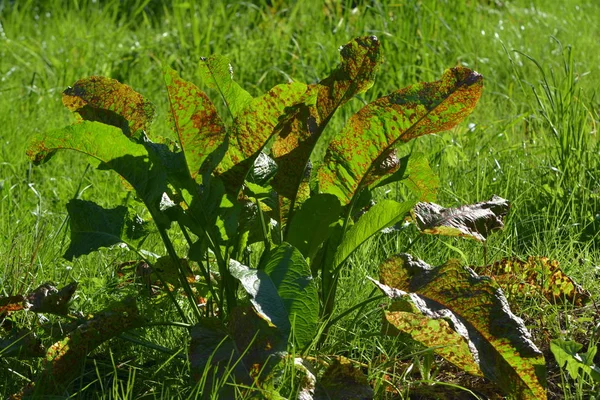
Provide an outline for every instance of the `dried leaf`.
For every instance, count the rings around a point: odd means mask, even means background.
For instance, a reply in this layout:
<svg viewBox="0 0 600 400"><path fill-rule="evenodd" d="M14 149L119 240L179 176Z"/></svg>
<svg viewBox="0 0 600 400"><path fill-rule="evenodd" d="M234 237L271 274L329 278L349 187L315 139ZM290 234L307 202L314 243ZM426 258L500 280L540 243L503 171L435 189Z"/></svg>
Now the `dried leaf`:
<svg viewBox="0 0 600 400"><path fill-rule="evenodd" d="M510 206L508 201L494 195L489 201L463 206L456 208L444 208L434 203L418 203L411 212L412 218L415 222L418 228L424 233L437 235L469 237L484 242L493 230L504 228L503 219L507 215Z"/></svg>
<svg viewBox="0 0 600 400"><path fill-rule="evenodd" d="M369 400L374 398L374 392L369 384L366 376L360 369L353 365L351 361L344 357L339 357L328 367L319 381L317 387L314 400L334 399L357 400Z"/></svg>

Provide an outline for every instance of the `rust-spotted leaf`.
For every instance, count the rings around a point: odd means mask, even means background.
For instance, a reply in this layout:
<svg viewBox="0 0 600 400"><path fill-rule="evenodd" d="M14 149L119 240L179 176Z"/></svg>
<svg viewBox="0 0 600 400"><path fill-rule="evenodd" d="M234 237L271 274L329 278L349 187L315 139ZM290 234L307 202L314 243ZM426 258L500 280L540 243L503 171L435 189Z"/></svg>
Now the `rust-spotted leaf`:
<svg viewBox="0 0 600 400"><path fill-rule="evenodd" d="M201 59L198 71L203 82L201 82L207 86L218 91L231 115L234 118L252 102L252 96L235 82L233 78L233 68L228 59L221 55L212 55Z"/></svg>
<svg viewBox="0 0 600 400"><path fill-rule="evenodd" d="M100 76L93 76L79 80L63 92L63 103L70 111L78 113L83 120L100 122L120 128L127 137L131 137L140 130L147 131L155 113L154 106L141 95L128 86L113 79Z"/></svg>
<svg viewBox="0 0 600 400"><path fill-rule="evenodd" d="M383 61L380 43L376 36L366 36L354 39L340 48L341 62L330 75L316 84L309 85L309 92L316 94L316 102L312 104L301 104L295 109L292 117L295 121L289 124L289 129L278 136L273 144L272 152L280 170L273 180L273 186L280 195L291 199L295 198L297 190L304 175L304 171L314 147L322 132L336 110L353 97L367 91L373 84L375 75Z"/></svg>
<svg viewBox="0 0 600 400"><path fill-rule="evenodd" d="M395 172L396 168L379 168L390 155L396 145L420 136L450 129L460 122L472 112L482 92L483 80L482 75L463 67L455 67L444 72L441 80L433 82L423 82L400 90L370 103L350 118L343 130L330 143L325 156L324 162L318 172L319 191L337 195L343 203L349 203L359 190L384 178L387 174Z"/></svg>
<svg viewBox="0 0 600 400"><path fill-rule="evenodd" d="M443 318L448 321L456 332L466 339L474 359L485 376L497 384L508 393L520 399L546 399L546 373L544 357L534 343L522 320L514 315L510 310L506 298L496 283L487 277L479 277L471 268L463 267L455 260L451 260L439 267L435 268L406 254L401 254L386 260L380 267L380 281L378 285L390 298L404 300L408 297L423 315L435 319Z"/></svg>
<svg viewBox="0 0 600 400"><path fill-rule="evenodd" d="M411 212L412 218L421 232L428 234L451 236L458 236L469 237L484 242L492 231L503 228L504 226L503 220L509 211L510 205L508 201L498 196L494 195L490 200L470 205L467 205L456 208L445 208L434 203L418 203Z"/></svg>
<svg viewBox="0 0 600 400"><path fill-rule="evenodd" d="M423 315L415 305L409 301L407 295L406 299L396 299L384 313L385 322L383 332L390 336L402 332L410 335L412 339L428 347L433 348L435 353L472 375L484 376L469 347L469 340L462 336L454 329L450 322L442 318L436 319Z"/></svg>
<svg viewBox="0 0 600 400"><path fill-rule="evenodd" d="M220 160L218 149L224 145L226 133L225 127L216 109L205 93L199 89L193 84L184 80L172 69L166 68L164 72L164 78L167 89L174 129L178 136L181 147L184 153L187 166L193 179L197 179L205 162L209 159L209 163L204 167L210 172Z"/></svg>
<svg viewBox="0 0 600 400"><path fill-rule="evenodd" d="M590 293L578 284L569 276L564 273L556 260L551 260L546 257L529 257L526 261L516 258L505 258L485 267L479 266L471 267L479 274L492 276L509 296L521 297L530 295L534 293L541 293L550 303L565 303L582 306L590 300Z"/></svg>
<svg viewBox="0 0 600 400"><path fill-rule="evenodd" d="M253 99L236 118L229 138L228 147L224 157L215 172L222 177L225 182L227 191L231 193L238 193L248 172L253 165L261 150L266 144L270 137L286 130L290 121L285 117L293 107L308 101L311 95L307 89L307 84L293 82L288 84L277 85L263 96Z"/></svg>

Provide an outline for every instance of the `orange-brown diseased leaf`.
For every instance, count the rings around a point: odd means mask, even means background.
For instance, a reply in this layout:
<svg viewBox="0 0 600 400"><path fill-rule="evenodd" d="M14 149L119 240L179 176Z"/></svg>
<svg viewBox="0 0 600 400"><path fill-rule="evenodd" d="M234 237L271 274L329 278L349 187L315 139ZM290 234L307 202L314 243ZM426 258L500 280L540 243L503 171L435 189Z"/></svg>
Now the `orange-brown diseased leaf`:
<svg viewBox="0 0 600 400"><path fill-rule="evenodd" d="M553 304L560 303L572 304L576 306L582 306L590 300L590 293L579 285L570 277L563 272L559 266L559 262L555 260L550 260L546 257L528 257L527 262L516 258L506 258L484 267L472 267L478 274L492 276L510 297L514 296L519 297L530 295L534 293L540 293Z"/></svg>
<svg viewBox="0 0 600 400"><path fill-rule="evenodd" d="M192 84L182 79L174 70L167 68L164 72L164 78L167 88L173 122L180 144L185 156L186 163L192 178L198 180L203 164L210 173L219 161L217 151L224 143L226 135L226 129L216 109L205 93ZM206 160L212 161L205 165Z"/></svg>
<svg viewBox="0 0 600 400"><path fill-rule="evenodd" d="M407 300L395 300L384 313L385 322L383 332L388 335L394 335L400 332L408 334L416 341L428 347L433 348L435 353L470 374L478 376L483 376L478 364L476 363L469 347L469 341L454 330L449 322L444 319L434 319L422 314L416 306Z"/></svg>
<svg viewBox="0 0 600 400"><path fill-rule="evenodd" d="M451 129L471 113L477 103L483 89L483 77L477 73L464 67L457 67L445 71L440 81L416 84L381 98L367 105L350 118L343 130L329 144L323 164L317 174L320 192L336 194L344 204L349 203L359 190L384 178L387 174L395 172L396 168L381 168L397 144L425 135Z"/></svg>
<svg viewBox="0 0 600 400"><path fill-rule="evenodd" d="M353 97L366 91L373 85L374 77L383 61L380 44L376 36L367 36L354 39L340 48L340 53L342 61L330 75L316 84L309 85L309 91L316 95L316 104L301 104L295 109L288 130L280 133L276 139L271 150L280 170L272 182L275 190L281 195L294 200L303 176L305 168L316 143L335 111Z"/></svg>
<svg viewBox="0 0 600 400"><path fill-rule="evenodd" d="M120 83L116 80L100 76L92 76L80 80L63 92L63 103L70 111L78 113L83 120L100 122L120 128L127 137L131 137L139 131L147 131L155 113L154 106L131 88L124 84Z"/></svg>
<svg viewBox="0 0 600 400"><path fill-rule="evenodd" d="M31 389L33 396L56 395L61 395L72 381L79 375L87 354L103 343L128 330L142 326L145 321L139 314L134 298L128 298L98 313L92 318L80 325L63 339L52 345L47 352L43 370Z"/></svg>
<svg viewBox="0 0 600 400"><path fill-rule="evenodd" d="M0 315L10 312L18 311L29 308L29 305L24 296L20 295L14 295L16 296L0 297Z"/></svg>
<svg viewBox="0 0 600 400"><path fill-rule="evenodd" d="M503 220L509 211L510 205L508 201L494 195L490 200L470 205L467 205L456 208L444 208L434 203L418 203L411 212L412 218L420 231L424 233L436 235L455 236L469 237L479 241L484 242L493 230L502 229L504 226Z"/></svg>
<svg viewBox="0 0 600 400"><path fill-rule="evenodd" d="M293 82L288 84L277 85L263 96L253 99L239 115L235 118L232 132L229 137L228 147L223 159L214 173L221 176L225 183L227 192L237 195L249 170L253 165L261 150L272 136L286 131L290 122L288 113L295 107L309 100L310 94L305 84Z"/></svg>
<svg viewBox="0 0 600 400"><path fill-rule="evenodd" d="M513 314L502 291L494 281L487 277L479 277L471 268L463 267L455 260L450 260L440 267L434 268L419 260L415 260L409 254L400 254L385 261L380 267L380 283L376 282L378 287L392 299L410 300L423 315L433 319L443 319L449 322L453 329L466 339L474 359L485 377L496 383L503 390L519 399L546 399L546 369L543 355L531 340L531 336L521 319Z"/></svg>

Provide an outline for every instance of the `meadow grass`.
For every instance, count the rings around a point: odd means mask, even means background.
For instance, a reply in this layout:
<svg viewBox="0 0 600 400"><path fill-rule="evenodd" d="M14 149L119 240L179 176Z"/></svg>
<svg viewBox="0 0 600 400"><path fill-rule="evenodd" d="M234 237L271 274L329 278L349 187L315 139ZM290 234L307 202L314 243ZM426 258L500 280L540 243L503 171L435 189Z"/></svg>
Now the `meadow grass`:
<svg viewBox="0 0 600 400"><path fill-rule="evenodd" d="M442 184L438 202L447 207L487 200L493 193L512 201L505 229L488 242L488 259L512 256L544 255L560 261L563 269L597 296L599 267L598 240L598 148L597 144L598 102L595 93L600 84L600 54L597 50L599 7L594 1L457 1L447 0L365 1L239 2L127 0L61 2L63 1L0 1L0 296L24 293L49 280L63 286L73 279L81 283L72 308L90 314L136 290L121 286L115 266L137 256L125 250L105 250L68 262L61 258L68 243L67 200L78 196L111 207L127 201L127 195L113 174L88 168L88 160L75 154L60 154L53 163L33 168L24 153L32 135L66 125L72 118L62 106L60 92L77 80L90 75L111 76L133 87L156 104L159 116L152 129L168 135L166 94L160 72L165 63L179 70L186 79L198 81L198 59L217 52L230 57L237 81L253 95L262 94L274 85L291 79L314 84L338 64L338 47L354 37L371 34L380 38L386 60L371 91L351 101L332 121L325 134L333 134L362 104L417 81L438 79L444 69L459 64L478 70L485 78L484 94L474 113L454 131L422 138L410 145L427 155ZM95 351L70 394L84 398L193 398L202 388L190 386L183 330L166 326L132 333L124 340L115 340ZM423 389L419 381L469 384L469 378L449 379L441 366L433 375L423 373L429 354L399 338L379 337L381 311L376 301L350 313L332 326L328 340L314 355L345 355L366 365L378 397L390 396L383 382L392 382L402 397ZM336 314L366 300L373 288L365 276L377 276L378 262L412 244L411 253L435 266L458 254L459 248L472 266L484 263L480 244L463 240L421 237L410 228L373 239L368 247L355 254L342 281ZM521 310L538 343L547 343L548 336L570 338L588 344L593 327L594 310L590 308L576 314L533 298ZM40 368L40 361L0 358L0 395L7 397L29 382ZM598 388L584 378L574 383L554 365L550 370L550 396L588 399ZM175 309L166 301L159 314L149 300L140 300L140 307L152 317L177 320ZM14 314L19 323L35 327L34 316ZM148 242L149 250L164 253L158 240ZM294 367L285 366L286 378L293 382Z"/></svg>

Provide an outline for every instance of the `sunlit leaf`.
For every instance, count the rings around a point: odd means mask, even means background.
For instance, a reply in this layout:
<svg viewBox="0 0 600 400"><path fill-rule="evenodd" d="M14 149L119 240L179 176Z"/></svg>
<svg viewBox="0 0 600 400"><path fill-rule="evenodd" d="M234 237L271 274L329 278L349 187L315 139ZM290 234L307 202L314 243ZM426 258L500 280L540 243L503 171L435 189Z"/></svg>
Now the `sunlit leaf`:
<svg viewBox="0 0 600 400"><path fill-rule="evenodd" d="M115 304L97 313L93 317L77 327L74 331L70 332L64 339L52 345L48 350L41 374L35 381L35 386L31 389L34 396L53 395L62 395L70 383L80 374L87 355L101 344L128 330L142 326L145 321L139 314L134 298L128 298L123 301Z"/></svg>
<svg viewBox="0 0 600 400"><path fill-rule="evenodd" d="M347 358L340 357L335 359L327 369L319 380L315 393L314 400L336 399L357 400L372 399L374 396L374 392L370 385L365 374Z"/></svg>
<svg viewBox="0 0 600 400"><path fill-rule="evenodd" d="M506 258L484 267L480 266L472 267L478 274L492 276L509 296L529 296L534 292L542 293L551 303L565 303L582 306L590 300L590 293L578 284L569 276L564 273L559 266L559 262L555 260L550 260L546 257L528 257L527 262L516 258Z"/></svg>
<svg viewBox="0 0 600 400"><path fill-rule="evenodd" d="M280 171L273 180L273 187L281 195L293 200L305 173L305 168L316 143L335 111L353 97L366 91L373 85L375 75L383 60L380 47L380 43L375 36L366 36L354 39L340 48L341 62L329 76L318 83L309 86L309 92L316 94L316 101L299 105L294 111L288 130L281 132L277 137L271 150Z"/></svg>
<svg viewBox="0 0 600 400"><path fill-rule="evenodd" d="M22 295L13 295L15 296L0 297L0 315L10 312L18 311L29 308L29 306L24 296Z"/></svg>
<svg viewBox="0 0 600 400"><path fill-rule="evenodd" d="M388 185L395 182L399 182L403 185L420 201L432 201L436 199L438 190L440 185L439 177L434 173L429 165L426 154L421 153L414 153L397 160L400 165L394 174L389 175L384 179L372 186L378 187Z"/></svg>
<svg viewBox="0 0 600 400"><path fill-rule="evenodd" d="M29 157L36 165L48 161L57 150L74 150L85 154L101 162L99 169L112 169L123 177L136 191L139 197L142 198L151 211L157 211L162 194L166 191L166 180L167 174L162 165L151 161L147 151L144 146L132 142L122 135L120 130L112 126L96 122L83 121L82 123L72 125L37 136L32 141L27 151Z"/></svg>
<svg viewBox="0 0 600 400"><path fill-rule="evenodd" d="M558 339L553 339L550 344L550 348L560 368L566 368L571 378L577 380L581 378L580 370L588 374L596 383L600 383L600 367L593 364L594 356L597 350L596 345L590 345L588 352L593 354L578 353L583 346L577 342ZM586 358L584 361L583 355Z"/></svg>
<svg viewBox="0 0 600 400"><path fill-rule="evenodd" d="M424 233L449 236L460 236L473 238L479 241L485 241L492 231L503 228L504 226L503 219L507 215L510 206L508 201L494 195L490 200L470 205L467 205L456 208L444 208L434 203L418 203L411 212L412 217L419 229Z"/></svg>
<svg viewBox="0 0 600 400"><path fill-rule="evenodd" d="M73 86L66 89L63 94L63 103L70 111L78 113L82 119L89 121L97 121L120 128L127 137L131 137L140 130L147 131L154 116L154 106L131 88L113 79L99 76L93 76L77 81Z"/></svg>
<svg viewBox="0 0 600 400"><path fill-rule="evenodd" d="M253 99L236 118L234 122L233 130L229 137L229 146L222 161L216 169L216 173L224 179L229 193L237 193L240 189L246 175L252 166L261 149L265 146L270 137L286 130L286 121L285 117L291 107L301 104L308 100L310 95L306 85L302 83L293 82L276 86L263 96Z"/></svg>
<svg viewBox="0 0 600 400"><path fill-rule="evenodd" d="M414 204L414 202L407 202L401 203L391 200L382 200L369 209L348 231L344 237L335 254L332 267L335 268L345 261L358 247L368 239L385 228L393 225L404 218Z"/></svg>
<svg viewBox="0 0 600 400"><path fill-rule="evenodd" d="M510 310L506 299L496 283L486 277L479 277L470 269L459 265L457 261L452 260L439 267L434 268L419 260L414 260L410 255L402 254L389 259L381 265L379 286L390 298L404 300L409 298L422 314L430 318L447 320L454 330L466 339L474 359L485 377L498 384L500 388L520 399L546 399L546 370L543 355L533 343L530 336L521 319L515 316Z"/></svg>
<svg viewBox="0 0 600 400"><path fill-rule="evenodd" d="M457 67L445 71L441 80L416 84L381 98L364 107L349 120L343 130L330 143L325 156L324 162L318 172L319 191L337 195L343 203L348 203L360 189L380 180L387 174L395 172L396 168L378 170L391 153L395 145L423 135L439 132L452 128L472 112L482 92L483 82L482 76L473 71L463 67Z"/></svg>
<svg viewBox="0 0 600 400"><path fill-rule="evenodd" d="M313 279L309 266L298 249L287 243L283 243L271 251L263 266L259 266L271 279L284 305L290 321L293 325L295 339L301 349L311 343L314 339L317 328L319 313L319 303L317 286Z"/></svg>
<svg viewBox="0 0 600 400"><path fill-rule="evenodd" d="M187 165L192 178L196 179L208 158L208 164L204 167L210 172L220 160L217 150L225 144L226 131L225 127L216 109L205 93L192 84L182 79L174 70L167 68L164 72L164 78L167 88L175 131L178 136L181 147L184 153Z"/></svg>
<svg viewBox="0 0 600 400"><path fill-rule="evenodd" d="M416 341L428 347L433 348L435 353L460 368L473 375L484 376L470 351L468 339L462 336L454 329L450 322L443 319L434 319L421 313L415 305L407 299L403 300L395 299L391 306L386 310L384 316L389 328L383 330L386 334L391 335L401 332L408 334Z"/></svg>
<svg viewBox="0 0 600 400"><path fill-rule="evenodd" d="M236 117L240 112L246 108L252 100L252 96L238 85L233 79L233 68L226 57L219 55L211 55L210 57L202 58L199 64L199 74L204 84L213 89L217 90L222 97L232 117Z"/></svg>

